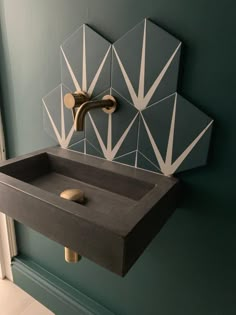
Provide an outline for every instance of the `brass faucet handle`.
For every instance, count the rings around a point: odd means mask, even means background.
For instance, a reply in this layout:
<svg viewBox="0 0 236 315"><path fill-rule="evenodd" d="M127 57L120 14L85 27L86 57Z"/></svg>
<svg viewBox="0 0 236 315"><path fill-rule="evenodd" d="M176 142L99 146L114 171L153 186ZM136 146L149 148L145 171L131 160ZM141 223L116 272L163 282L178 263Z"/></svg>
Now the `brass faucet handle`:
<svg viewBox="0 0 236 315"><path fill-rule="evenodd" d="M68 189L61 192L60 197L61 197L68 200L80 203L83 203L85 199L84 195L84 191L83 193L80 189Z"/></svg>
<svg viewBox="0 0 236 315"><path fill-rule="evenodd" d="M77 107L79 106L85 102L89 100L89 97L87 93L83 91L77 91L74 93L69 93L65 94L64 98L64 102L65 106L69 109L74 109L72 108Z"/></svg>

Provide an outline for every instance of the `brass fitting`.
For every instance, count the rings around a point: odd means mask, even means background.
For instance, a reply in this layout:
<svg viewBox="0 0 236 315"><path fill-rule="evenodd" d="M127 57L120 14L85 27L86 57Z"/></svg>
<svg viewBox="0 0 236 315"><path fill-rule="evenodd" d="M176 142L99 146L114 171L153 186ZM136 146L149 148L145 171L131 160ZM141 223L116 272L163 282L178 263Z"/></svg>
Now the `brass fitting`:
<svg viewBox="0 0 236 315"><path fill-rule="evenodd" d="M60 197L61 197L68 200L80 203L83 203L84 201L84 193L79 189L68 189L61 192ZM81 260L83 258L78 253L73 250L69 248L65 247L64 249L65 261L69 263L75 263Z"/></svg>
<svg viewBox="0 0 236 315"><path fill-rule="evenodd" d="M69 263L75 263L81 260L82 258L82 256L81 256L76 252L66 247L64 248L65 254L65 261Z"/></svg>
<svg viewBox="0 0 236 315"><path fill-rule="evenodd" d="M100 108L107 114L111 114L115 111L117 107L117 103L115 98L111 95L106 95L101 99L103 100L91 100L90 101L89 96L86 92L82 91L77 91L74 93L67 93L64 97L64 103L67 108L72 110L72 112L74 120L74 125L75 131L83 131L84 129L85 116L87 112L93 109Z"/></svg>

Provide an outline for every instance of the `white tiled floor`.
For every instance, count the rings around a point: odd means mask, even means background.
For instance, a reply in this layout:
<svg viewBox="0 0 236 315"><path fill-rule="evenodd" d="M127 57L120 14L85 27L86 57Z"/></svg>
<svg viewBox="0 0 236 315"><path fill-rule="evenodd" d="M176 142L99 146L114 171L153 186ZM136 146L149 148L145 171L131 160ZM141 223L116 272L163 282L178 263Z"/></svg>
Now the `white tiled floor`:
<svg viewBox="0 0 236 315"><path fill-rule="evenodd" d="M46 308L41 304L34 299L29 295L14 284L7 280L0 280L0 315L53 315L53 313Z"/></svg>

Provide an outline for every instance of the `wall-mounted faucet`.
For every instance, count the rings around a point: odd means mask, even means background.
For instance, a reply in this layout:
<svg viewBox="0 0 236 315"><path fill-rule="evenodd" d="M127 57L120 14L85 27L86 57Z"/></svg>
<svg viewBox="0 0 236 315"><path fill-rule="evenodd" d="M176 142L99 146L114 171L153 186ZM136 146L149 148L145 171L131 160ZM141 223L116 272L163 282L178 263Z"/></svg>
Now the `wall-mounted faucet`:
<svg viewBox="0 0 236 315"><path fill-rule="evenodd" d="M67 93L64 97L64 103L67 108L72 110L73 115L74 119L74 127L76 131L83 131L84 129L84 125L85 117L86 113L92 109L98 108L102 108L105 113L109 114L113 113L116 109L117 105L117 103L114 97L110 95L106 95L101 99L103 100L94 100L90 101L90 99L87 93L82 91L78 91L74 93Z"/></svg>

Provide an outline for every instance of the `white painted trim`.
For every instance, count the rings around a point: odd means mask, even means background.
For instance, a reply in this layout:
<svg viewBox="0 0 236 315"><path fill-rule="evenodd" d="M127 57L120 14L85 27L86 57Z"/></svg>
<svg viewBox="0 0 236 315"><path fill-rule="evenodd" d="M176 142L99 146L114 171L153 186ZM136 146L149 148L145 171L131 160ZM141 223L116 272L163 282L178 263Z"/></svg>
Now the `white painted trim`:
<svg viewBox="0 0 236 315"><path fill-rule="evenodd" d="M8 236L8 241L10 254L11 258L16 257L18 253L16 239L15 231L14 220L11 218L7 216L5 216L6 223L6 227Z"/></svg>
<svg viewBox="0 0 236 315"><path fill-rule="evenodd" d="M2 279L6 277L7 278L12 281L13 281L11 266L11 258L17 255L17 251L15 233L14 224L13 220L2 213L0 213L0 248L1 256L0 254L1 266L1 273L2 271L1 277Z"/></svg>
<svg viewBox="0 0 236 315"><path fill-rule="evenodd" d="M1 238L0 241L0 280L5 278L5 264L3 264L3 251L1 243L2 243Z"/></svg>
<svg viewBox="0 0 236 315"><path fill-rule="evenodd" d="M17 248L16 241L14 224L13 220L2 213L0 211L0 278L4 279L3 278L7 277L9 280L13 281L11 266L11 258L17 255ZM1 120L1 114L0 117L0 159L4 161L6 157L5 152L5 144L4 137L3 128Z"/></svg>

